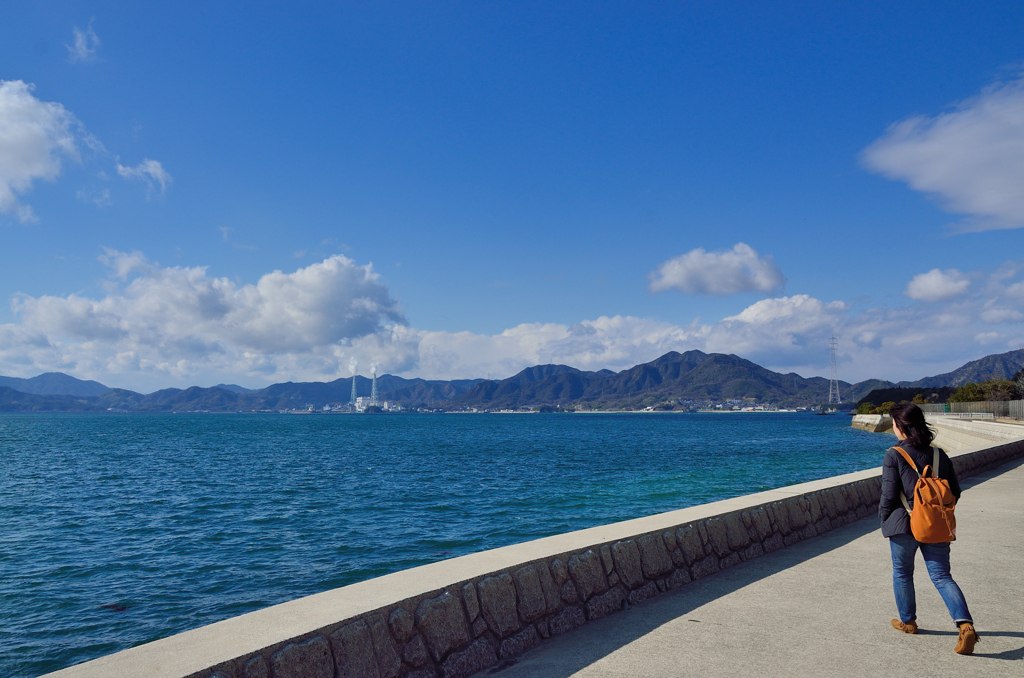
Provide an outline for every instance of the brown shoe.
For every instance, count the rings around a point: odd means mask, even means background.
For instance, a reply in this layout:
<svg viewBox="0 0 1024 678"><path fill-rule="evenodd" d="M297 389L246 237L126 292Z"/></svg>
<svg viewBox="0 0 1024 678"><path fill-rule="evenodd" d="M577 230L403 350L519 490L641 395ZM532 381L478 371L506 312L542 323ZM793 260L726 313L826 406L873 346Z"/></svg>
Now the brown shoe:
<svg viewBox="0 0 1024 678"><path fill-rule="evenodd" d="M891 623L894 628L902 632L910 634L916 634L918 631L918 627L916 621L912 621L905 623L898 619L892 619Z"/></svg>
<svg viewBox="0 0 1024 678"><path fill-rule="evenodd" d="M971 623L962 623L959 628L959 639L954 651L958 654L967 655L972 654L976 643L979 642L979 637Z"/></svg>

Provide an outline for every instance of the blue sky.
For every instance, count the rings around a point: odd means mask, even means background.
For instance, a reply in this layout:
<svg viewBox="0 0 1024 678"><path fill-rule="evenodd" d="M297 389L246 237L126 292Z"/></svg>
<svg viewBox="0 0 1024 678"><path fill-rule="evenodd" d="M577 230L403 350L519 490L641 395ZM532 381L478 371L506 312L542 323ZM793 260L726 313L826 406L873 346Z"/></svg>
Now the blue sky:
<svg viewBox="0 0 1024 678"><path fill-rule="evenodd" d="M507 376L528 365L557 361L586 369L621 369L676 349L733 352L775 369L827 375L829 334L839 337L842 379L914 379L1024 344L1024 7L1018 3L874 3L765 5L761 3L507 3L284 4L56 2L12 2L0 8L0 349L0 374L28 376L53 369L139 390L230 381L253 387L289 379L330 379L371 370L434 378Z"/></svg>

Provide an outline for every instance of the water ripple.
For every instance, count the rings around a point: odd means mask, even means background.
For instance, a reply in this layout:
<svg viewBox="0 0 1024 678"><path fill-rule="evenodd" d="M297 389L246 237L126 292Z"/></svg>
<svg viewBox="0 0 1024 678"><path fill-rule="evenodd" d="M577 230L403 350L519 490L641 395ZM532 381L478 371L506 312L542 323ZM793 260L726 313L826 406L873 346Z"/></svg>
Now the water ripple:
<svg viewBox="0 0 1024 678"><path fill-rule="evenodd" d="M113 415L0 415L0 675L23 678L37 675L243 613L387 573L488 548L866 468L879 465L886 440L850 428L846 418L791 415L615 415L455 416Z"/></svg>

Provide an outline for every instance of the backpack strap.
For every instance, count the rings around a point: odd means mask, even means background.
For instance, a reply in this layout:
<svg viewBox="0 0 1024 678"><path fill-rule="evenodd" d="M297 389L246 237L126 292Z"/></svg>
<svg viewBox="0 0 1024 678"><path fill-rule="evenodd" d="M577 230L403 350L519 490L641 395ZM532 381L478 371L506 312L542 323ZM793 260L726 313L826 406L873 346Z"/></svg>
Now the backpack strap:
<svg viewBox="0 0 1024 678"><path fill-rule="evenodd" d="M917 474L921 477L921 472L917 469L916 465L910 456L904 449L896 445L895 447L891 448L897 451ZM907 499L901 488L900 495L901 501L908 514L912 514L912 510Z"/></svg>
<svg viewBox="0 0 1024 678"><path fill-rule="evenodd" d="M915 471L920 477L922 471L919 471L915 463L908 453L901 447L897 446L890 448L897 451L903 458ZM937 449L936 451L936 459L937 457Z"/></svg>

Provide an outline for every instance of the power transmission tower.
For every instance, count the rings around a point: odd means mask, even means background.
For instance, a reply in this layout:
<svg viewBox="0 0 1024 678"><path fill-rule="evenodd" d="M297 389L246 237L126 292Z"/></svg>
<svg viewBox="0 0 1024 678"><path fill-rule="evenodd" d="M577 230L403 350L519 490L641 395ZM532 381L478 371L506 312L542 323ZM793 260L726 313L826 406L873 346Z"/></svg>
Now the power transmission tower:
<svg viewBox="0 0 1024 678"><path fill-rule="evenodd" d="M837 364L837 352L838 342L833 335L829 340L830 356L830 381L829 404L839 404L842 402L839 390Z"/></svg>

